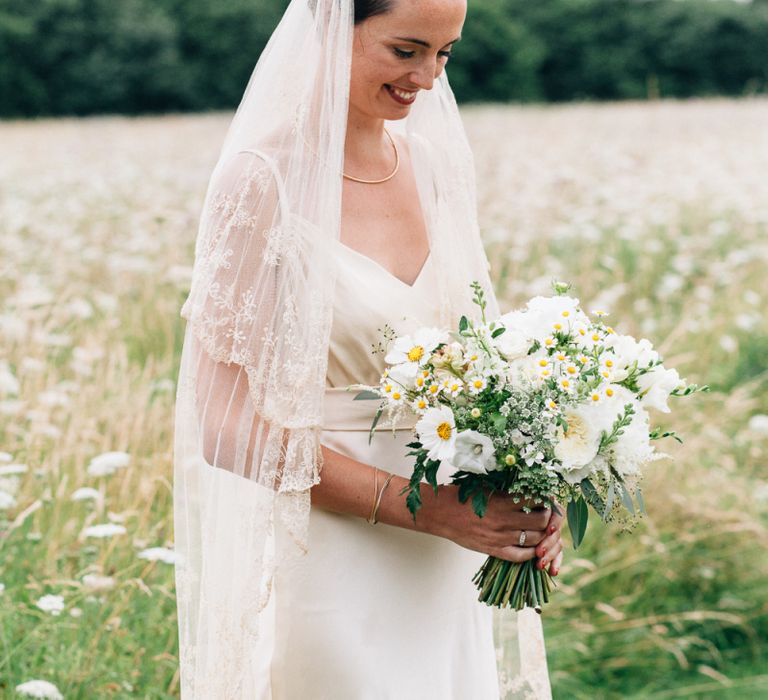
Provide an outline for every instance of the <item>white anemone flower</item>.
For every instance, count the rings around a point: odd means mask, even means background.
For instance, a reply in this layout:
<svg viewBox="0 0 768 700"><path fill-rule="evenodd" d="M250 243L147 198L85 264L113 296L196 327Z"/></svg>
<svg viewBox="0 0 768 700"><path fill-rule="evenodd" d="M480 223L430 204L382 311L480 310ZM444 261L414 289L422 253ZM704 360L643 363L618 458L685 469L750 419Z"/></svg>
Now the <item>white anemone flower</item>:
<svg viewBox="0 0 768 700"><path fill-rule="evenodd" d="M40 597L36 603L36 606L41 610L55 616L59 615L63 611L65 606L63 597L60 595L52 595L50 594Z"/></svg>
<svg viewBox="0 0 768 700"><path fill-rule="evenodd" d="M532 340L527 330L515 324L515 317L507 315L508 323L503 323L505 331L491 340L492 343L505 360L509 361L526 356L532 344Z"/></svg>
<svg viewBox="0 0 768 700"><path fill-rule="evenodd" d="M15 691L20 695L35 698L40 698L50 700L63 700L63 696L55 685L46 680L34 679L23 683L16 686Z"/></svg>
<svg viewBox="0 0 768 700"><path fill-rule="evenodd" d="M479 474L483 474L496 469L495 450L490 438L474 430L465 430L456 435L455 454L450 463L457 469Z"/></svg>
<svg viewBox="0 0 768 700"><path fill-rule="evenodd" d="M418 368L425 364L433 352L439 345L447 340L446 332L436 328L427 327L418 329L414 334L396 338L392 348L385 357L385 362L391 365L398 365L402 363L409 363Z"/></svg>
<svg viewBox="0 0 768 700"><path fill-rule="evenodd" d="M616 360L617 368L628 368L636 362L638 367L647 367L653 362L657 361L659 357L649 340L641 338L638 342L633 336L614 334L606 337L606 347L610 349Z"/></svg>
<svg viewBox="0 0 768 700"><path fill-rule="evenodd" d="M456 432L454 415L449 407L429 408L416 424L415 429L421 443L428 452L428 456L430 460L450 461L455 454Z"/></svg>

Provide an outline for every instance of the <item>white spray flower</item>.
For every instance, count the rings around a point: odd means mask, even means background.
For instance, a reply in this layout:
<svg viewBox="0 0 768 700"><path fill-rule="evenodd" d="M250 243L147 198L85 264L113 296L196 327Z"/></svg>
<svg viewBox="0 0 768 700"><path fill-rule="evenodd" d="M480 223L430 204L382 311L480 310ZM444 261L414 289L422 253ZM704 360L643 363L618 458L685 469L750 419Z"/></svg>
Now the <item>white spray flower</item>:
<svg viewBox="0 0 768 700"><path fill-rule="evenodd" d="M455 454L451 461L452 465L457 469L480 474L486 473L497 468L493 443L489 437L473 430L465 430L456 435Z"/></svg>
<svg viewBox="0 0 768 700"><path fill-rule="evenodd" d="M456 432L454 415L449 407L429 408L416 425L415 429L421 443L428 452L429 459L450 461L453 457L455 452Z"/></svg>

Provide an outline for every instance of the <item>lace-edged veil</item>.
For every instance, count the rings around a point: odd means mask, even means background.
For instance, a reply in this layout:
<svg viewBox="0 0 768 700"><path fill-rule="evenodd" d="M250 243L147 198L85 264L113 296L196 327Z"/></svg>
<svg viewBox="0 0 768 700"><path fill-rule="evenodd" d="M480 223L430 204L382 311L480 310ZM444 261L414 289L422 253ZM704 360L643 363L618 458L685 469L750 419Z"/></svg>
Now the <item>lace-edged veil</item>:
<svg viewBox="0 0 768 700"><path fill-rule="evenodd" d="M181 312L187 320L177 393L174 451L174 524L178 560L176 575L182 694L183 698L260 698L263 686L261 650L274 633L265 614L277 568L306 553L311 487L321 480L320 433L335 276L332 241L340 232L342 177L354 20L353 0L292 0L257 64L228 131L205 196L196 243L192 287ZM423 209L430 225L432 254L441 282L432 293L447 327L472 308L469 281L478 280L487 288L491 316L498 314L477 225L472 156L445 73L429 92L421 92L407 119L387 125L407 139Z"/></svg>

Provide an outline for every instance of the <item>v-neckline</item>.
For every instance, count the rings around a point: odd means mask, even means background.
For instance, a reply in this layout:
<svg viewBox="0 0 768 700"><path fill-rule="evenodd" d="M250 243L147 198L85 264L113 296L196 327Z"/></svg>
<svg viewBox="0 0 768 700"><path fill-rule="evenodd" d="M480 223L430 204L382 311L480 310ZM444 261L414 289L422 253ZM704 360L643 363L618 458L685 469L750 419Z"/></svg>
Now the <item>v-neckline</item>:
<svg viewBox="0 0 768 700"><path fill-rule="evenodd" d="M412 289L416 286L423 275L427 266L430 262L432 255L431 246L417 274L412 283L408 283L393 273L377 261L344 243L339 239L337 239L338 244L358 257L363 259L377 268L390 278L407 288Z"/></svg>

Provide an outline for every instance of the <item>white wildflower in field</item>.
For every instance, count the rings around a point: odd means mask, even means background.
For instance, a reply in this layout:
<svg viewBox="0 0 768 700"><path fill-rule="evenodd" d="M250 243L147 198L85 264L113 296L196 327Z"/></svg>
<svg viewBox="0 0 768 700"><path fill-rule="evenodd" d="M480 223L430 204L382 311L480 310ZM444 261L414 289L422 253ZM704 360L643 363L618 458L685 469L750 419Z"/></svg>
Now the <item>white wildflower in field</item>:
<svg viewBox="0 0 768 700"><path fill-rule="evenodd" d="M768 436L768 415L764 414L755 414L749 419L748 426L749 431L761 435Z"/></svg>
<svg viewBox="0 0 768 700"><path fill-rule="evenodd" d="M70 610L70 616L76 618L77 618L81 617L83 613L82 609L78 607L75 607Z"/></svg>
<svg viewBox="0 0 768 700"><path fill-rule="evenodd" d="M13 458L13 457L10 453L6 452L0 452L0 462L11 462Z"/></svg>
<svg viewBox="0 0 768 700"><path fill-rule="evenodd" d="M25 464L18 463L9 464L0 466L0 476L8 476L25 474L28 470L28 466Z"/></svg>
<svg viewBox="0 0 768 700"><path fill-rule="evenodd" d="M0 491L0 510L4 510L12 508L16 505L16 501L15 497L11 494L4 491Z"/></svg>
<svg viewBox="0 0 768 700"><path fill-rule="evenodd" d="M41 698L51 700L63 700L63 696L55 685L45 680L31 680L16 686L16 692L21 695L34 698Z"/></svg>
<svg viewBox="0 0 768 700"><path fill-rule="evenodd" d="M117 581L112 577L95 574L85 574L82 578L82 582L84 587L92 591L101 591L113 589Z"/></svg>
<svg viewBox="0 0 768 700"><path fill-rule="evenodd" d="M0 595L2 595L5 590L5 585L4 583L0 583Z"/></svg>
<svg viewBox="0 0 768 700"><path fill-rule="evenodd" d="M2 362L0 365L0 394L4 394L17 395L20 387L18 379L16 378L7 362Z"/></svg>
<svg viewBox="0 0 768 700"><path fill-rule="evenodd" d="M105 476L113 474L116 470L126 467L130 461L130 457L128 453L121 451L110 451L99 455L91 460L87 470L89 475L94 476Z"/></svg>
<svg viewBox="0 0 768 700"><path fill-rule="evenodd" d="M63 610L65 606L63 597L60 595L49 594L40 597L36 603L36 606L41 610L55 616L59 615Z"/></svg>
<svg viewBox="0 0 768 700"><path fill-rule="evenodd" d="M124 526L111 523L104 523L87 527L83 532L83 537L104 538L108 538L116 535L123 534L127 532Z"/></svg>
<svg viewBox="0 0 768 700"><path fill-rule="evenodd" d="M98 500L100 497L100 493L97 489L90 487L81 487L72 493L70 499L73 501L94 500Z"/></svg>
<svg viewBox="0 0 768 700"><path fill-rule="evenodd" d="M153 561L160 561L167 564L176 564L178 559L177 553L173 550L162 547L155 547L151 548L145 549L138 553L138 558Z"/></svg>

